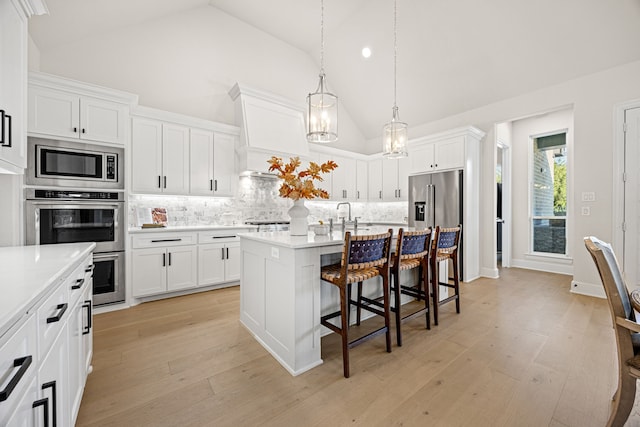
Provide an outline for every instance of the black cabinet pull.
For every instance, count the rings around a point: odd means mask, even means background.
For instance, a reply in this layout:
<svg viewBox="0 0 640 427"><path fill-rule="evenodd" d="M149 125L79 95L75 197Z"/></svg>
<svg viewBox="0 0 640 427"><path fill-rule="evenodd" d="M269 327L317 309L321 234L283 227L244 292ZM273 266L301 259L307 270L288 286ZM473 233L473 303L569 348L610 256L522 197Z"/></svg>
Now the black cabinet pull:
<svg viewBox="0 0 640 427"><path fill-rule="evenodd" d="M357 192L357 199L360 199L360 193L358 189Z"/></svg>
<svg viewBox="0 0 640 427"><path fill-rule="evenodd" d="M213 191L213 184L214 186L213 181L211 178L210 183L210 191Z"/></svg>
<svg viewBox="0 0 640 427"><path fill-rule="evenodd" d="M158 176L158 188L162 188L161 183L161 176Z"/></svg>
<svg viewBox="0 0 640 427"><path fill-rule="evenodd" d="M166 254L163 253L162 256L163 260L162 261L162 266L165 267L166 265Z"/></svg>
<svg viewBox="0 0 640 427"><path fill-rule="evenodd" d="M168 265L171 266L171 253L168 253Z"/></svg>
<svg viewBox="0 0 640 427"><path fill-rule="evenodd" d="M181 238L177 238L173 239L161 239L151 240L152 243L167 242L178 242L182 240Z"/></svg>
<svg viewBox="0 0 640 427"><path fill-rule="evenodd" d="M83 134L86 133L86 129L84 128L82 128L82 132Z"/></svg>
<svg viewBox="0 0 640 427"><path fill-rule="evenodd" d="M73 127L73 132L76 133L77 133L77 127Z"/></svg>
<svg viewBox="0 0 640 427"><path fill-rule="evenodd" d="M53 427L57 427L57 400L56 381L54 380L55 381L48 382L42 385L42 390L49 388L53 389L52 390L52 416L53 424L52 422Z"/></svg>
<svg viewBox="0 0 640 427"><path fill-rule="evenodd" d="M218 191L217 180L214 180L214 191Z"/></svg>
<svg viewBox="0 0 640 427"><path fill-rule="evenodd" d="M380 189L379 194L379 198L382 199L382 192Z"/></svg>
<svg viewBox="0 0 640 427"><path fill-rule="evenodd" d="M92 301L90 300L85 300L83 305L82 306L83 308L87 308L87 325L85 328L83 325L83 330L82 335L86 335L90 333L92 326Z"/></svg>
<svg viewBox="0 0 640 427"><path fill-rule="evenodd" d="M221 248L221 259L223 260L225 259L225 255L224 248Z"/></svg>
<svg viewBox="0 0 640 427"><path fill-rule="evenodd" d="M212 236L213 239L222 239L231 238L235 238L238 236L234 235L229 235L225 236Z"/></svg>
<svg viewBox="0 0 640 427"><path fill-rule="evenodd" d="M59 322L66 311L68 307L68 306L67 302L63 304L57 304L56 309L60 310L56 316L51 317L47 318L46 322L47 324L52 323Z"/></svg>
<svg viewBox="0 0 640 427"><path fill-rule="evenodd" d="M77 279L76 284L71 286L71 289L74 290L80 289L83 285L85 281L85 279L83 278L81 279Z"/></svg>
<svg viewBox="0 0 640 427"><path fill-rule="evenodd" d="M168 177L164 176L164 187L166 190L167 186L167 178Z"/></svg>
<svg viewBox="0 0 640 427"><path fill-rule="evenodd" d="M230 249L226 248L226 259L229 259L229 250Z"/></svg>
<svg viewBox="0 0 640 427"><path fill-rule="evenodd" d="M49 425L49 399L47 398L42 398L44 399L40 399L33 402L32 408L36 408L40 406L44 406L44 427L48 427Z"/></svg>
<svg viewBox="0 0 640 427"><path fill-rule="evenodd" d="M84 271L87 272L92 272L95 266L93 264L88 266L87 266Z"/></svg>
<svg viewBox="0 0 640 427"><path fill-rule="evenodd" d="M5 144L4 138L5 134L5 110L1 109L0 110L0 146L4 146Z"/></svg>
<svg viewBox="0 0 640 427"><path fill-rule="evenodd" d="M8 148L12 147L12 119L11 115L6 114L5 110L0 110L0 146ZM5 118L8 119L8 127L7 138L5 141Z"/></svg>
<svg viewBox="0 0 640 427"><path fill-rule="evenodd" d="M14 360L13 367L20 367L20 368L13 377L8 383L4 390L0 390L0 402L6 401L9 397L13 391L28 369L32 361L32 356L30 355L28 356L22 357Z"/></svg>
<svg viewBox="0 0 640 427"><path fill-rule="evenodd" d="M8 132L7 134L8 138L8 142L4 143L3 141L3 147L4 145L7 149L8 148L12 147L12 119L11 115L5 115L5 116L8 120Z"/></svg>

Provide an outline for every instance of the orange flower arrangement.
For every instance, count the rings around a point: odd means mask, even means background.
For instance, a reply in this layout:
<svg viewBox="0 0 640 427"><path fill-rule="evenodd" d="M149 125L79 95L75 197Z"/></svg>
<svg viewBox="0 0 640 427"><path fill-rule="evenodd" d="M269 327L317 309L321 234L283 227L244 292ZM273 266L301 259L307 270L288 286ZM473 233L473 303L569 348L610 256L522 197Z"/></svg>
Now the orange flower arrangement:
<svg viewBox="0 0 640 427"><path fill-rule="evenodd" d="M308 168L297 172L297 169L301 164L299 157L291 157L289 163L285 164L281 158L273 156L267 161L270 165L269 172L277 171L277 176L284 181L280 187L279 192L280 196L284 198L289 198L294 200L319 198L326 199L330 198L328 192L322 189L315 188L313 180L324 181L320 174L328 173L338 167L334 161L330 160L320 165L314 162L309 162Z"/></svg>

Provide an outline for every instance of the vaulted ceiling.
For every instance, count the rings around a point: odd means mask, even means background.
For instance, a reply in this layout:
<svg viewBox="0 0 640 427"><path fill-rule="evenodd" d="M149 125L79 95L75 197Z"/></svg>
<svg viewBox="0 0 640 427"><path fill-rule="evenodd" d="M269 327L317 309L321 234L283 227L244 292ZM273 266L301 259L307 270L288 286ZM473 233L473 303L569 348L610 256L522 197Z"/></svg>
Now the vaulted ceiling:
<svg viewBox="0 0 640 427"><path fill-rule="evenodd" d="M640 0L484 0L437 1L433 0L397 0L398 18L397 97L401 118L410 124L421 124L640 59ZM106 32L204 5L217 8L305 52L319 64L320 52L320 0L46 0L52 15L46 19L34 19L29 32L39 48L45 50L88 36ZM382 124L390 119L393 100L393 0L325 0L325 66L328 82L366 138L379 136ZM364 59L360 52L366 45L374 52L369 59Z"/></svg>

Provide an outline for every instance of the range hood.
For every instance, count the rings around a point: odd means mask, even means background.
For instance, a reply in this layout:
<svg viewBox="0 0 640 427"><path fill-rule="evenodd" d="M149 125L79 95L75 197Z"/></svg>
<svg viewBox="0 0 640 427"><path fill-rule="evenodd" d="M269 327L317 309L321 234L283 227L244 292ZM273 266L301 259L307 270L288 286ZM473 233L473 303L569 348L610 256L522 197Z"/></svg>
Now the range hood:
<svg viewBox="0 0 640 427"><path fill-rule="evenodd" d="M238 159L238 170L242 172L253 172L268 173L268 159L275 155L284 159L295 156L308 157L309 153L304 121L304 107L290 100L237 83L230 89L229 94L235 103L235 111L236 123L241 131L239 144L236 148Z"/></svg>

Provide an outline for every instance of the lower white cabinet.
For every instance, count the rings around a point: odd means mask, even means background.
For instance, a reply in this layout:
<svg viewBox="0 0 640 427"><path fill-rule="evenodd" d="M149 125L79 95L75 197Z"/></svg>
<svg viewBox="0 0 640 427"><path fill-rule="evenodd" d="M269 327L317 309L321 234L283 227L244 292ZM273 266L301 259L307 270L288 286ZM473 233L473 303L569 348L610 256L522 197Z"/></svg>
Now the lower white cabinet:
<svg viewBox="0 0 640 427"><path fill-rule="evenodd" d="M76 418L79 410L84 387L87 376L90 372L91 368L92 351L93 345L92 314L92 280L84 282L83 291L75 303L69 321L68 335L69 339L69 400L72 419Z"/></svg>
<svg viewBox="0 0 640 427"><path fill-rule="evenodd" d="M65 320L63 325L49 352L45 355L38 372L38 385L39 399L46 399L48 402L48 411L44 411L36 416L38 418L42 417L45 426L58 426L71 425L70 420L69 389L69 382L68 373L72 367L69 362L68 347L69 342L67 334L68 323ZM59 322L63 322L62 318Z"/></svg>
<svg viewBox="0 0 640 427"><path fill-rule="evenodd" d="M197 283L197 260L196 233L153 233L133 237L132 242L132 288L134 297L138 297L158 294L196 287Z"/></svg>
<svg viewBox="0 0 640 427"><path fill-rule="evenodd" d="M222 242L203 244L198 245L198 277L199 285L202 286L240 280L240 246L238 238L234 236L226 239L223 235L219 237ZM200 233L206 235L208 233Z"/></svg>

